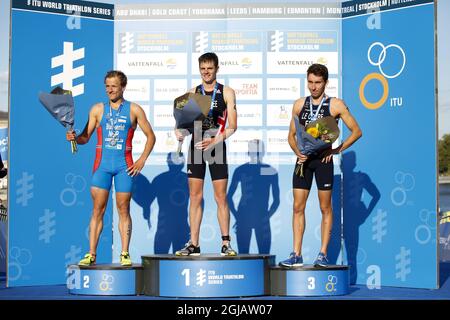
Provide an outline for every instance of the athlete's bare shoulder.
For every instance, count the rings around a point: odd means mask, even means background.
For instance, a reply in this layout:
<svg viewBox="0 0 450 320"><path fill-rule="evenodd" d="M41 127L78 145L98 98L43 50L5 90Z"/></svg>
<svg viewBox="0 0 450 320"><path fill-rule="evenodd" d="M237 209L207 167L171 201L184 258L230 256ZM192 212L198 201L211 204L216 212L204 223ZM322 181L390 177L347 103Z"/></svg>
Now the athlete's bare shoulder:
<svg viewBox="0 0 450 320"><path fill-rule="evenodd" d="M330 101L330 111L333 116L339 116L343 113L349 110L345 103L342 99L332 97Z"/></svg>
<svg viewBox="0 0 450 320"><path fill-rule="evenodd" d="M104 104L103 102L97 102L99 103L95 103L91 108L91 110L98 110L103 108Z"/></svg>
<svg viewBox="0 0 450 320"><path fill-rule="evenodd" d="M296 100L295 101L293 107L293 113L294 113L298 115L301 111L305 102L306 97L302 97Z"/></svg>
<svg viewBox="0 0 450 320"><path fill-rule="evenodd" d="M132 112L139 109L142 109L142 107L138 104L134 102L130 102L130 108Z"/></svg>
<svg viewBox="0 0 450 320"><path fill-rule="evenodd" d="M93 116L98 116L103 114L104 104L103 102L100 102L96 103L91 107L90 114L95 115Z"/></svg>
<svg viewBox="0 0 450 320"><path fill-rule="evenodd" d="M234 89L231 88L231 87L224 85L224 89L222 90L224 90L224 94L233 94L234 96L235 92Z"/></svg>

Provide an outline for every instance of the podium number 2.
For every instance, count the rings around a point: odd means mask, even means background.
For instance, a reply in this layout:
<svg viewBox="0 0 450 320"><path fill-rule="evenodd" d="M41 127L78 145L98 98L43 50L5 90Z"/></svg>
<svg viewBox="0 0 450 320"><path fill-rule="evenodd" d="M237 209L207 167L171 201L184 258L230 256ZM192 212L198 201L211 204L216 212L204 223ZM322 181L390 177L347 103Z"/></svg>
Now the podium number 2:
<svg viewBox="0 0 450 320"><path fill-rule="evenodd" d="M89 276L85 275L83 278L84 281L83 286L85 288L89 288Z"/></svg>
<svg viewBox="0 0 450 320"><path fill-rule="evenodd" d="M182 273L180 274L183 276L185 276L185 286L190 286L190 269L183 269Z"/></svg>
<svg viewBox="0 0 450 320"><path fill-rule="evenodd" d="M310 277L306 280L308 280L308 289L313 290L315 289L315 279L314 277Z"/></svg>

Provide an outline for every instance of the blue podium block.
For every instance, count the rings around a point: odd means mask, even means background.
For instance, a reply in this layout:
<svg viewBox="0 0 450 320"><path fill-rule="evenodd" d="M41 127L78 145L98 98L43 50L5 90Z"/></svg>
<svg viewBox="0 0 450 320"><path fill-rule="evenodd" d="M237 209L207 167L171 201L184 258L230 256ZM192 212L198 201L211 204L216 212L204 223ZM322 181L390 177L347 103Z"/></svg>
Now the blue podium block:
<svg viewBox="0 0 450 320"><path fill-rule="evenodd" d="M144 295L171 297L238 297L268 295L270 291L269 269L274 263L275 255L240 255L233 257L228 257L217 255L208 255L180 257L172 255L151 255L142 257L142 263L144 270Z"/></svg>
<svg viewBox="0 0 450 320"><path fill-rule="evenodd" d="M288 296L325 296L344 295L349 293L349 267L333 265L326 268L316 268L311 265L306 265L302 267L289 269L281 267L272 267L270 271L271 283L271 295Z"/></svg>
<svg viewBox="0 0 450 320"><path fill-rule="evenodd" d="M85 295L138 295L142 293L143 289L142 272L144 268L140 265L133 265L129 267L124 267L119 264L105 264L107 265L84 266L70 265L67 270L67 279L66 284L70 294Z"/></svg>

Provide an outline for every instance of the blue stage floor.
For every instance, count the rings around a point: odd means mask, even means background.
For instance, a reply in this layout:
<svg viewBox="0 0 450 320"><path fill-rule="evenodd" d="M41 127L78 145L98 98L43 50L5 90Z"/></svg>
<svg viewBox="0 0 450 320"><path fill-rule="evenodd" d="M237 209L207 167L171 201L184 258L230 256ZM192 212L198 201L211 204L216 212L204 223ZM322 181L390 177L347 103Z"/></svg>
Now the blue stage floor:
<svg viewBox="0 0 450 320"><path fill-rule="evenodd" d="M450 263L440 263L440 288L435 290L388 287L383 287L371 290L362 285L355 285L350 287L350 294L343 296L311 297L290 297L268 296L260 296L252 298L241 298L238 300L450 300ZM144 296L82 296L69 294L65 285L43 286L24 287L6 288L4 278L0 278L0 300L112 300L172 300L179 301L180 299L154 297ZM208 300L206 299L193 299L196 300ZM229 300L236 300L235 297Z"/></svg>

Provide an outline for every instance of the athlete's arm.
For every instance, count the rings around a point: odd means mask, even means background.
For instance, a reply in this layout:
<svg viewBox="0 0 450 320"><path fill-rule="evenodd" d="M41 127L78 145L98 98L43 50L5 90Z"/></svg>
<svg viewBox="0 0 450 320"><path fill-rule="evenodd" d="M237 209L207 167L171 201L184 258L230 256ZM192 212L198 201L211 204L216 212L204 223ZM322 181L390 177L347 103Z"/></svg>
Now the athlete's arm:
<svg viewBox="0 0 450 320"><path fill-rule="evenodd" d="M138 105L134 103L131 103L131 113L132 123L137 123L146 137L146 143L143 151L141 155L131 166L127 168L127 173L132 176L135 176L140 173L145 164L146 160L150 154L154 146L156 139L152 128L149 122L143 109Z"/></svg>
<svg viewBox="0 0 450 320"><path fill-rule="evenodd" d="M302 98L295 101L292 110L292 115L289 128L288 138L288 142L291 148L294 152L301 162L303 162L307 160L307 156L303 155L299 149L297 145L296 138L296 129L294 121L294 117L300 114L301 109L304 103L304 99Z"/></svg>
<svg viewBox="0 0 450 320"><path fill-rule="evenodd" d="M222 138L221 140L225 140L233 134L234 134L237 129L237 116L236 99L235 92L232 88L225 86L224 87L224 100L226 104L227 108L227 115L228 125L222 135L221 134Z"/></svg>
<svg viewBox="0 0 450 320"><path fill-rule="evenodd" d="M101 103L96 103L91 109L89 113L88 120L81 134L77 136L75 131L70 131L66 132L66 139L69 141L75 140L80 145L88 143L93 132L98 126L100 122L99 120L102 114L103 104Z"/></svg>
<svg viewBox="0 0 450 320"><path fill-rule="evenodd" d="M333 149L327 150L323 153L323 157L322 162L328 163L332 159L333 154L337 154L343 151L348 148L362 136L362 132L355 118L351 114L348 108L345 104L343 100L335 98L331 100L330 112L334 118L340 117L351 133L338 147Z"/></svg>

